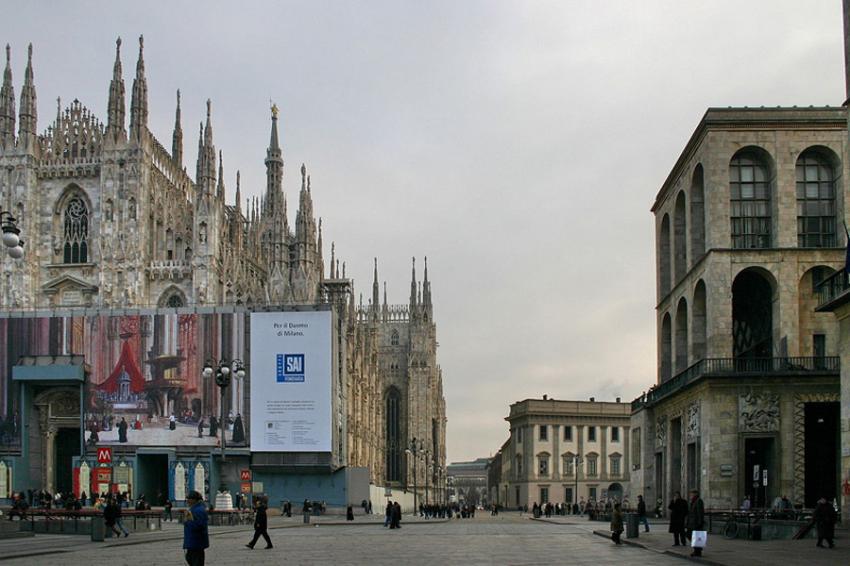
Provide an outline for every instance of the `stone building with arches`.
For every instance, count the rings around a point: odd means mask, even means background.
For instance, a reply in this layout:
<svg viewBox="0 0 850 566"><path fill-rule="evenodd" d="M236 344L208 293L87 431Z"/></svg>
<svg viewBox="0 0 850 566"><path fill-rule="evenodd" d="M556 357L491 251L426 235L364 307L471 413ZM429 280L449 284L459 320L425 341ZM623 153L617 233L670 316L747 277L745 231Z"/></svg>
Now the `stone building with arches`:
<svg viewBox="0 0 850 566"><path fill-rule="evenodd" d="M829 313L816 312L819 283L844 266L845 236L841 221L848 217L847 113L845 108L709 108L661 188L652 207L656 225L658 374L655 386L632 402L632 490L669 503L672 494L699 488L708 508L735 508L749 495L756 506L770 506L775 497L785 495L795 504L811 507L819 497L838 498L839 394L838 325Z"/></svg>
<svg viewBox="0 0 850 566"><path fill-rule="evenodd" d="M0 384L0 414L4 428L0 445L0 464L21 452L20 427L43 431L32 443L30 480L51 490L70 481L50 463L58 458L49 423L36 428L30 399L20 391L46 395L50 386L75 387L80 379L97 387L113 368L94 380L74 370L70 383L24 385L10 380L20 357L36 354L35 366L93 350L70 339L77 318L92 316L141 316L147 326L135 334L137 361L147 389L160 382L159 396L151 396L152 412L163 416L184 405L190 413L219 414L223 402L227 411L247 404L248 388L218 401L212 385L187 397L173 385L186 381L186 356L170 343L158 343L160 336L176 336L179 317L204 313L244 313L304 306L330 306L339 321L338 335L345 414L338 455L344 466L368 468L368 478L374 485L411 486L414 462L403 452L414 437L428 444L434 478L445 467L445 408L441 371L436 362L436 329L426 263L424 280L418 282L414 269L409 305L391 306L378 300L377 264L372 301L366 306L356 304L353 284L333 245L326 265L321 220L314 211L311 179L302 163L295 207L290 205L284 191L285 163L279 137L277 106L272 106L268 148L263 156L267 180L258 197L247 199L237 170L233 194L227 186L222 152L214 144L212 103L207 99L205 120L200 125L194 177L185 163L180 93L178 89L169 151L148 127L149 104L143 41L140 37L128 112L119 38L108 88L105 124L78 99L64 106L59 99L45 129L39 130L33 51L30 44L20 97L16 99L9 46L0 94L0 204L17 218L26 247L23 260L4 258L0 284L0 318L50 318L37 324L32 344L17 344L0 355L0 374L10 382ZM210 355L223 356L245 342L245 327L233 331L225 323L203 331ZM0 479L1 500L16 483ZM26 322L10 324L9 342L18 327L30 327ZM62 425L82 439L81 422L70 428ZM132 374L116 367L116 379ZM73 457L85 456L86 446L80 446ZM91 360L81 360L78 367L91 367ZM210 459L210 450L204 447L202 457ZM110 348L111 362L120 351Z"/></svg>

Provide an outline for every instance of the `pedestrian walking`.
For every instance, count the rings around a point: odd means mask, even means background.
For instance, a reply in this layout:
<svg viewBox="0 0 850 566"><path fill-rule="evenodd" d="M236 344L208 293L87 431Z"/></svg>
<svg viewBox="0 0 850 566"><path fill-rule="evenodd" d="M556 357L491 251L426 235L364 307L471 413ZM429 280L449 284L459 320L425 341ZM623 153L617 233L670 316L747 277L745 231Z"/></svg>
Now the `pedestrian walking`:
<svg viewBox="0 0 850 566"><path fill-rule="evenodd" d="M262 496L257 499L255 506L254 535L251 541L246 546L252 550L261 535L266 541L266 549L274 548L267 531L268 524L267 513L268 506L267 504L268 500L266 496Z"/></svg>
<svg viewBox="0 0 850 566"><path fill-rule="evenodd" d="M346 520L349 521L353 521L354 519L353 507L350 503L347 507L346 514Z"/></svg>
<svg viewBox="0 0 850 566"><path fill-rule="evenodd" d="M620 504L618 503L614 505L612 513L610 526L612 534L612 540L617 545L622 545L620 538L624 529L623 524L623 517Z"/></svg>
<svg viewBox="0 0 850 566"><path fill-rule="evenodd" d="M704 531L704 504L702 500L699 496L698 490L691 490L689 493L688 512L686 522L687 538L692 540L694 531ZM694 547L691 556L701 556L703 547Z"/></svg>
<svg viewBox="0 0 850 566"><path fill-rule="evenodd" d="M396 501L393 505L390 527L392 529L401 529L400 521L401 523L401 505Z"/></svg>
<svg viewBox="0 0 850 566"><path fill-rule="evenodd" d="M637 511L639 523L643 524L645 528L645 533L650 531L648 520L646 513L646 504L644 500L642 495L638 495L638 500Z"/></svg>
<svg viewBox="0 0 850 566"><path fill-rule="evenodd" d="M830 549L834 548L834 527L837 520L837 515L834 508L825 498L819 499L813 515L813 519L816 526L818 539L816 546L823 548L823 541L826 540Z"/></svg>
<svg viewBox="0 0 850 566"><path fill-rule="evenodd" d="M173 504L171 500L167 497L164 504L164 512L165 520L173 521L172 512Z"/></svg>
<svg viewBox="0 0 850 566"><path fill-rule="evenodd" d="M385 511L385 520L384 527L389 527L392 521L393 509L393 504L389 499Z"/></svg>
<svg viewBox="0 0 850 566"><path fill-rule="evenodd" d="M669 532L673 534L674 538L674 542L673 546L682 546L686 545L685 530L685 523L688 513L688 504L681 496L680 492L675 492L673 500L668 507L670 511L670 517Z"/></svg>
<svg viewBox="0 0 850 566"><path fill-rule="evenodd" d="M183 547L186 561L189 566L204 566L205 558L205 549L209 547L208 520L208 515L200 494L194 490L189 492L186 498L189 507L184 516L184 532Z"/></svg>
<svg viewBox="0 0 850 566"><path fill-rule="evenodd" d="M103 513L105 525L119 538L123 532L125 537L129 537L129 533L122 523L120 518L121 516L121 508L120 506L113 497L109 496Z"/></svg>

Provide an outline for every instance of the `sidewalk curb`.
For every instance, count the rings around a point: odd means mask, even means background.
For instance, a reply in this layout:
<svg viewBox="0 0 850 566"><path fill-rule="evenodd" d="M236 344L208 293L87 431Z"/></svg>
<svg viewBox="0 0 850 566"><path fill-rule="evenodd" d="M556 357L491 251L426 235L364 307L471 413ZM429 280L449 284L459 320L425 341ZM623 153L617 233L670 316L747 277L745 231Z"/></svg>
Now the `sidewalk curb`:
<svg viewBox="0 0 850 566"><path fill-rule="evenodd" d="M686 556L670 550L657 550L642 543L626 538L622 538L621 541L624 544L640 548L661 554L676 557L685 560L700 564L705 564L711 566L730 566L726 564L700 557L696 557ZM611 533L606 531L594 530L592 534L611 540Z"/></svg>

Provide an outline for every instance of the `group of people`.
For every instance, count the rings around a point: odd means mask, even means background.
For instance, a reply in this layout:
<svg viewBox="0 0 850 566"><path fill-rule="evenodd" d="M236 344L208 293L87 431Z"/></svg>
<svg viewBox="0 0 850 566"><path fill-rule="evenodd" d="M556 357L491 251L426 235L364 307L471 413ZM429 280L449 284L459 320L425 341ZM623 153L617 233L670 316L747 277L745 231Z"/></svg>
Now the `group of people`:
<svg viewBox="0 0 850 566"><path fill-rule="evenodd" d="M669 505L670 515L669 532L674 535L674 546L689 545L695 531L705 531L705 513L704 504L697 490L691 490L687 501L683 499L680 492L676 492L673 499ZM620 538L624 528L623 512L620 503L614 503L612 512L611 523L612 540L617 544L621 544ZM646 507L643 497L639 494L638 499L637 512L639 523L643 524L646 532L649 532L649 525L647 517ZM701 556L703 548L695 545L690 556Z"/></svg>
<svg viewBox="0 0 850 566"><path fill-rule="evenodd" d="M393 529L401 528L401 519L402 515L400 503L389 500L388 499L385 511L385 521L384 526Z"/></svg>

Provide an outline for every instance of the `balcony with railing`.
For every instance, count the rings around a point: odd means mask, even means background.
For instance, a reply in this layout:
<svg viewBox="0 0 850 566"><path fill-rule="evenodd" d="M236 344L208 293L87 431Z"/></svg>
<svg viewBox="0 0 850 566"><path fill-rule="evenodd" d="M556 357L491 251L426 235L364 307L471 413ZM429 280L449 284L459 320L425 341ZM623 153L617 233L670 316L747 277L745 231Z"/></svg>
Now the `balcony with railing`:
<svg viewBox="0 0 850 566"><path fill-rule="evenodd" d="M850 302L850 279L848 276L847 271L842 269L837 271L826 278L817 285L816 290L818 297L818 303L816 310L820 312L830 312L843 305Z"/></svg>
<svg viewBox="0 0 850 566"><path fill-rule="evenodd" d="M633 412L647 406L651 406L702 378L715 377L725 378L732 377L767 377L823 375L838 375L840 368L839 356L822 356L820 357L784 357L762 358L711 358L701 360L632 401L631 407Z"/></svg>

